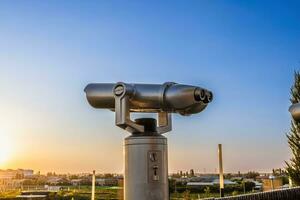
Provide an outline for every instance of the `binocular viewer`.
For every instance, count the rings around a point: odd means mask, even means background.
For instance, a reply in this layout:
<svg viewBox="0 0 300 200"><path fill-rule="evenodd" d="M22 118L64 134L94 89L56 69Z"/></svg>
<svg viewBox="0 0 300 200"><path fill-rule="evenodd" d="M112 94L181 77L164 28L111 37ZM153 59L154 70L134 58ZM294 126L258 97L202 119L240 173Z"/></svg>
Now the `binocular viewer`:
<svg viewBox="0 0 300 200"><path fill-rule="evenodd" d="M189 115L198 113L204 110L213 98L213 94L208 90L195 86L179 84L171 82L167 82L163 84L131 84L120 82L116 83L93 83L86 86L85 91L87 99L90 105L95 108L108 109L115 112L115 124L121 128L133 133L124 139L124 187L124 200L169 200L168 179L168 167L167 138L160 134L170 131L172 127L171 118L172 113L178 113L182 115ZM131 120L130 116L131 112L146 113L157 113L157 119L149 118L142 118Z"/></svg>
<svg viewBox="0 0 300 200"><path fill-rule="evenodd" d="M289 113L290 112L292 116L295 121L300 122L300 103L296 103L296 104L291 105L289 109Z"/></svg>
<svg viewBox="0 0 300 200"><path fill-rule="evenodd" d="M163 133L171 130L171 113L178 113L182 115L189 115L198 113L204 110L208 104L213 100L213 93L200 87L180 84L169 82L162 84L131 84L120 82L117 83L93 83L86 86L85 91L87 99L90 105L95 108L108 109L116 112L116 125L129 131L130 132L145 132L144 127L130 120L130 112L139 112L158 113L158 124L159 122L158 132Z"/></svg>

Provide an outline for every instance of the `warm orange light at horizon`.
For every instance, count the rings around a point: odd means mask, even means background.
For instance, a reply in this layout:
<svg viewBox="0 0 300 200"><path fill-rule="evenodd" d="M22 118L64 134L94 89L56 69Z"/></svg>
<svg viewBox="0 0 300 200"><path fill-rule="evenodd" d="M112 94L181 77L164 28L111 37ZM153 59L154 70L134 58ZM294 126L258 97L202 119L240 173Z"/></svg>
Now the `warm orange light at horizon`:
<svg viewBox="0 0 300 200"><path fill-rule="evenodd" d="M1 130L0 139L0 165L1 167L5 166L6 162L11 158L12 146L12 142L10 138L6 135L2 133L2 131Z"/></svg>

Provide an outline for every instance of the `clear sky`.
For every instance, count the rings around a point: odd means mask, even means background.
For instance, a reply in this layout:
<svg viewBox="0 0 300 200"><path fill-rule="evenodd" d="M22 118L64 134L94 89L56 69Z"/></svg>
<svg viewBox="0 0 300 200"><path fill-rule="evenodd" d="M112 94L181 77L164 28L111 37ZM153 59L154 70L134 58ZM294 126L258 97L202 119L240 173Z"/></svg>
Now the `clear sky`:
<svg viewBox="0 0 300 200"><path fill-rule="evenodd" d="M114 125L114 115L111 111L93 109L87 104L83 90L89 82L114 82L118 81L150 83L162 83L168 81L202 86L213 91L215 99L203 113L189 117L173 116L173 131L167 134L169 145L169 163L170 171L193 169L198 172L214 172L217 167L217 144L222 143L224 147L224 171L232 172L254 170L267 172L274 168L284 166L284 160L289 160L290 154L285 135L289 129L290 117L288 112L289 102L289 89L293 81L293 71L300 68L300 3L296 1L136 1L0 1L0 139L4 153L0 168L31 168L45 172L49 171L64 172L86 172L95 169L99 172L122 172L122 148L123 140L128 134Z"/></svg>

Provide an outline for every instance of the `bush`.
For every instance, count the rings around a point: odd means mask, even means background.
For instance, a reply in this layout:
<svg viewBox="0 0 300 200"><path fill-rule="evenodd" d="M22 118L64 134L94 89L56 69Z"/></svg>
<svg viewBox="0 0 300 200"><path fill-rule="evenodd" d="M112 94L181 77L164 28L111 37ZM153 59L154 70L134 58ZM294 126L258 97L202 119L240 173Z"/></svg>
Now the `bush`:
<svg viewBox="0 0 300 200"><path fill-rule="evenodd" d="M232 196L235 196L239 194L239 192L237 191L233 191L232 194Z"/></svg>
<svg viewBox="0 0 300 200"><path fill-rule="evenodd" d="M187 189L183 194L183 199L186 200L191 200L190 193L189 189L188 191Z"/></svg>

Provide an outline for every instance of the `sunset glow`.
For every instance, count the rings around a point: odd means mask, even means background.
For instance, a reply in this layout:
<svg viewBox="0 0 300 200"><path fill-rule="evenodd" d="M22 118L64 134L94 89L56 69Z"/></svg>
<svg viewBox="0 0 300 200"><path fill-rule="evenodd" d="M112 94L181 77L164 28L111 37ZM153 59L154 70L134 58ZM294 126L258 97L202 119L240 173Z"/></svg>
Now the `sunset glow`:
<svg viewBox="0 0 300 200"><path fill-rule="evenodd" d="M5 134L0 134L0 166L6 165L5 164L9 159L11 155L11 151L12 145L11 141L8 136L4 135Z"/></svg>
<svg viewBox="0 0 300 200"><path fill-rule="evenodd" d="M94 169L100 173L123 172L123 141L130 134L115 125L115 113L108 110L95 109L87 102L84 89L88 83L99 82L107 83L124 82L159 84L172 81L184 84L201 86L214 92L214 101L201 114L183 117L173 113L173 130L165 135L168 139L168 166L170 172L187 171L193 169L197 172L206 173L215 172L218 166L217 145L223 144L224 172L246 172L250 171L269 172L274 168L283 168L291 157L286 135L290 128L290 88L293 82L293 72L300 69L299 61L300 43L299 37L300 25L299 3L283 3L275 1L201 1L194 1L187 3L183 1L167 2L148 2L78 1L28 1L15 2L11 1L0 1L1 24L0 39L0 89L1 93L0 110L0 169L32 169L38 172L75 173L90 172Z"/></svg>

